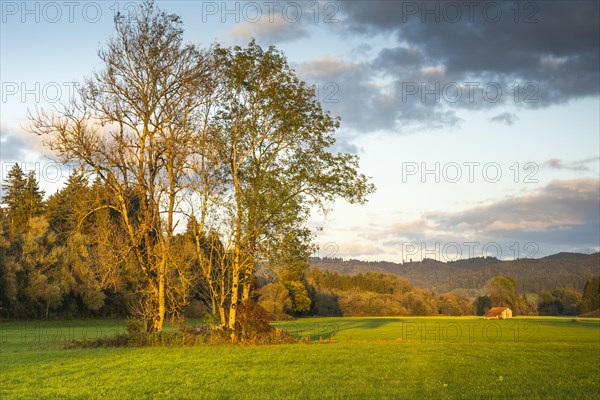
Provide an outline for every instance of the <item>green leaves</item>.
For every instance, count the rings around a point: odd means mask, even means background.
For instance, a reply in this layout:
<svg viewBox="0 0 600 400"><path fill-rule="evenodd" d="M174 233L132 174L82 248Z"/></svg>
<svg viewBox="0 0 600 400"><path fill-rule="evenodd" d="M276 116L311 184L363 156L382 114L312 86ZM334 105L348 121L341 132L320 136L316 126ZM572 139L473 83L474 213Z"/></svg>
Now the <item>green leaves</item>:
<svg viewBox="0 0 600 400"><path fill-rule="evenodd" d="M316 205L324 208L339 196L353 203L364 203L368 194L374 192L374 186L368 182L368 178L358 172L358 158L350 154L331 154L328 149L336 142L333 134L339 125L339 120L322 109L315 95L314 89L299 80L288 64L284 54L272 47L263 49L252 40L247 47L221 48L217 50L222 80L223 93L215 122L220 129L213 141L221 148L220 154L227 158L223 162L229 166L230 181L234 182L232 198L241 200L237 214L251 226L245 227L258 236L269 230L269 226L284 220L299 225L306 219L308 207Z"/></svg>
<svg viewBox="0 0 600 400"><path fill-rule="evenodd" d="M40 190L36 178L34 171L30 171L27 176L16 162L9 172L3 186L4 193L3 202L7 204L10 217L10 228L13 235L21 234L27 231L30 218L41 215L44 210L43 198L44 192Z"/></svg>

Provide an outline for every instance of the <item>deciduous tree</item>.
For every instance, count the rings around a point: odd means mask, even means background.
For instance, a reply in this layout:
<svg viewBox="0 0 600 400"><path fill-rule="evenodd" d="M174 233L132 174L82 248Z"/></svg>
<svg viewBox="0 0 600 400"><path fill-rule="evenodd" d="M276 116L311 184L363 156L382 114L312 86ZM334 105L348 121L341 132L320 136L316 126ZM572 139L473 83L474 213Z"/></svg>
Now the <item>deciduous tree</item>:
<svg viewBox="0 0 600 400"><path fill-rule="evenodd" d="M66 162L78 165L85 171L101 180L112 193L113 203L100 207L115 210L125 233L124 248L128 250L122 264L129 269L128 275L135 284L138 302L137 314L146 321L148 330L161 331L168 307L175 312L185 300L186 290L182 287L191 283L190 277L182 277L172 257L171 247L177 222L176 215L181 212L181 195L189 180L188 160L194 149L199 120L204 116L207 84L207 55L192 45L184 45L181 18L156 9L150 1L141 5L137 14L115 16L116 34L99 53L102 67L81 86L74 100L51 113L41 112L32 116L32 130L46 138L49 146Z"/></svg>
<svg viewBox="0 0 600 400"><path fill-rule="evenodd" d="M366 177L358 172L358 157L343 153L334 154L330 150L335 141L334 134L340 121L321 108L314 89L298 79L294 71L290 68L284 55L273 47L264 50L252 40L247 48L217 49L220 70L222 94L216 118L218 128L215 132L214 142L227 171L228 209L232 257L232 288L228 326L235 327L236 309L240 302L249 299L254 272L259 262L265 258L264 243L278 237L282 237L284 232L300 228L307 218L311 207L318 207L324 211L335 198L341 197L352 203L362 203L374 189Z"/></svg>

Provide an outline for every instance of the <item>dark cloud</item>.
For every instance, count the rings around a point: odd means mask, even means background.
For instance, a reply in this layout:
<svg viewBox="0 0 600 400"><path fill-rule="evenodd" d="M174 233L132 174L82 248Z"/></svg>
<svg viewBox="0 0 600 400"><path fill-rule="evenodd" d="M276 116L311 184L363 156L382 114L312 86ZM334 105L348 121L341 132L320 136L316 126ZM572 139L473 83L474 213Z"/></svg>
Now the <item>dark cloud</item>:
<svg viewBox="0 0 600 400"><path fill-rule="evenodd" d="M448 76L456 78L479 77L489 79L500 76L536 82L544 89L539 92L545 101L556 102L571 98L599 94L599 29L600 3L588 1L506 2L473 2L472 15L465 3L458 3L459 15L443 1L411 2L383 1L359 1L341 2L341 10L346 14L348 27L359 32L394 32L399 40L422 52L427 60L443 65ZM385 50L380 55L395 59L399 48ZM501 12L496 20L496 11Z"/></svg>
<svg viewBox="0 0 600 400"><path fill-rule="evenodd" d="M396 39L369 61L353 63L351 68L329 77L337 81L340 89L340 103L330 107L340 115L347 126L363 131L383 129L406 130L407 125L414 124L427 128L452 126L460 122L457 112L463 109L487 109L509 104L537 108L599 94L600 86L599 25L600 3L556 1L542 2L412 2L382 0L378 1L339 1L341 25L346 29L337 29L344 35L391 36ZM501 114L492 121L510 124L516 119L508 114ZM323 70L314 70L313 78L322 79L329 74ZM460 18L452 8L459 6ZM472 14L466 4L472 4Z"/></svg>
<svg viewBox="0 0 600 400"><path fill-rule="evenodd" d="M424 102L419 94L404 97L402 83L385 81L385 77L377 74L370 62L352 63L329 57L307 62L297 66L297 71L303 80L317 84L320 90L319 97L325 108L342 117L342 127L361 132L369 132L381 130L394 130L398 132L406 132L416 128L439 129L459 124L461 120L453 110L446 109L434 98L426 97Z"/></svg>
<svg viewBox="0 0 600 400"><path fill-rule="evenodd" d="M507 125L512 125L518 120L518 116L514 113L504 112L502 113L497 115L489 119L491 120L489 121L503 123Z"/></svg>
<svg viewBox="0 0 600 400"><path fill-rule="evenodd" d="M417 48L397 47L395 48L387 48L382 50L374 61L373 66L378 69L392 70L397 68L401 68L409 66L421 66L424 60L423 53Z"/></svg>

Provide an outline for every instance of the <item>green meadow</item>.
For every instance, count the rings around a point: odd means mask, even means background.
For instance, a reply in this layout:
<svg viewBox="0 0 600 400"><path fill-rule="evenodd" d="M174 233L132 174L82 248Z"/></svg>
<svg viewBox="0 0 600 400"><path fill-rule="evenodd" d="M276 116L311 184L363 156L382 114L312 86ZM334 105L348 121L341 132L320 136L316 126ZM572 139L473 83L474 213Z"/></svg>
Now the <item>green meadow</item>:
<svg viewBox="0 0 600 400"><path fill-rule="evenodd" d="M503 321L488 321L473 317L422 317L366 318L305 318L273 324L299 337L308 338L309 344L251 346L247 345L207 345L196 347L97 348L66 350L61 348L68 340L106 336L125 332L123 320L101 320L8 322L0 323L0 399L107 399L151 398L158 399L378 399L501 399L600 399L600 321L596 319L529 317Z"/></svg>

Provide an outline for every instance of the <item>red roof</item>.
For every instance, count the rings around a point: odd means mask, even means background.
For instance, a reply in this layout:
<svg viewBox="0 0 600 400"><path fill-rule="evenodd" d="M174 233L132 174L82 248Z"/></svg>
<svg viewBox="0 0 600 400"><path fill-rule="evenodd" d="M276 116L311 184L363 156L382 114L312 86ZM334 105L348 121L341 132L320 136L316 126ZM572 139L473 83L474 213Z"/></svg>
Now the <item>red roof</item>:
<svg viewBox="0 0 600 400"><path fill-rule="evenodd" d="M493 317L497 316L503 312L504 311L508 309L508 307L494 307L488 310L488 311L485 315L485 317Z"/></svg>

